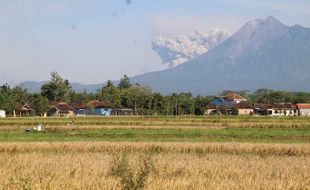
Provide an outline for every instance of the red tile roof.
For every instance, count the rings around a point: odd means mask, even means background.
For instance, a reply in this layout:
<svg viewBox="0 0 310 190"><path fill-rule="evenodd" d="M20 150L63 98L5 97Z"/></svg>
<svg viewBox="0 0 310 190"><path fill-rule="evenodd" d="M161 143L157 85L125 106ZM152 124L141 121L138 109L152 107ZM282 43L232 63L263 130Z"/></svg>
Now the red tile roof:
<svg viewBox="0 0 310 190"><path fill-rule="evenodd" d="M247 99L243 97L236 93L231 93L227 94L224 98L224 99L233 100L237 100L246 101Z"/></svg>
<svg viewBox="0 0 310 190"><path fill-rule="evenodd" d="M273 104L273 108L282 109L296 109L296 106L293 104L287 103L283 103L285 104Z"/></svg>
<svg viewBox="0 0 310 190"><path fill-rule="evenodd" d="M72 104L72 107L75 109L85 109L88 107L82 102L74 102L76 103Z"/></svg>
<svg viewBox="0 0 310 190"><path fill-rule="evenodd" d="M207 109L217 109L217 106L213 104L209 104L207 107Z"/></svg>
<svg viewBox="0 0 310 190"><path fill-rule="evenodd" d="M253 105L252 105L249 103L245 102L241 102L239 103L235 106L239 109L253 109Z"/></svg>
<svg viewBox="0 0 310 190"><path fill-rule="evenodd" d="M74 108L70 106L66 103L64 102L60 102L62 103L57 103L56 105L52 106L51 110L52 109L56 109L60 111L58 112L67 113L70 111L74 111Z"/></svg>
<svg viewBox="0 0 310 190"><path fill-rule="evenodd" d="M48 106L54 106L58 104L59 102L54 101L50 101L48 104L50 105Z"/></svg>
<svg viewBox="0 0 310 190"><path fill-rule="evenodd" d="M118 107L110 103L106 102L101 102L97 100L94 100L90 101L87 105L88 107L99 108L116 108Z"/></svg>
<svg viewBox="0 0 310 190"><path fill-rule="evenodd" d="M310 109L310 104L304 103L302 104L296 104L297 108L300 109Z"/></svg>
<svg viewBox="0 0 310 190"><path fill-rule="evenodd" d="M32 111L33 109L30 105L26 104L24 104L21 108L20 106L20 111Z"/></svg>
<svg viewBox="0 0 310 190"><path fill-rule="evenodd" d="M272 109L273 108L272 104L258 103L254 103L253 106L254 108L263 109Z"/></svg>
<svg viewBox="0 0 310 190"><path fill-rule="evenodd" d="M271 104L259 103L255 103L253 104L254 108L265 109L296 109L296 106L293 104L287 103Z"/></svg>

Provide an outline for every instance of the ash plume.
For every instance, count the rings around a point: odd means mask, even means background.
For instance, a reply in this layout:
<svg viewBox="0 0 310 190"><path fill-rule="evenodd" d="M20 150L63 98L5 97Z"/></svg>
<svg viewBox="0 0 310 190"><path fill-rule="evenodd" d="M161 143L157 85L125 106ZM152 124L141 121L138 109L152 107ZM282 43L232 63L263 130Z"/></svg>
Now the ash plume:
<svg viewBox="0 0 310 190"><path fill-rule="evenodd" d="M173 67L183 63L195 57L207 52L221 43L227 39L230 35L230 33L216 29L209 32L197 31L194 34L178 36L170 38L162 36L157 36L152 42L152 49L157 52L161 59L163 64L169 67Z"/></svg>

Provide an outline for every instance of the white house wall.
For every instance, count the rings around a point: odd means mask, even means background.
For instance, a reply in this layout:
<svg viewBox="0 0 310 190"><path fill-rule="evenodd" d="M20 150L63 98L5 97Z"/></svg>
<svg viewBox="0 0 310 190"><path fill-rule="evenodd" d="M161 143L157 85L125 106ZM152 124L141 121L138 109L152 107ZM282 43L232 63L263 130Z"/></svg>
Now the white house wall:
<svg viewBox="0 0 310 190"><path fill-rule="evenodd" d="M310 116L310 109L299 109L299 112L301 116Z"/></svg>
<svg viewBox="0 0 310 190"><path fill-rule="evenodd" d="M5 118L6 116L6 114L4 110L0 110L0 118Z"/></svg>

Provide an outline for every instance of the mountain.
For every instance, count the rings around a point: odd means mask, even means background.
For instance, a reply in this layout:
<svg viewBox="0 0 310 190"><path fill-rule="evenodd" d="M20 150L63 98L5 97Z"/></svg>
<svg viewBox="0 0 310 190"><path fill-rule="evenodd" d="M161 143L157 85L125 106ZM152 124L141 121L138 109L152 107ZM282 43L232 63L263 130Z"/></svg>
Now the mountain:
<svg viewBox="0 0 310 190"><path fill-rule="evenodd" d="M46 81L37 82L35 81L26 81L18 85L20 86L27 89L29 92L36 93L40 92L41 86L46 83L48 82Z"/></svg>
<svg viewBox="0 0 310 190"><path fill-rule="evenodd" d="M148 73L137 76L131 78L131 81L152 87L155 91L159 91L164 93L179 92L191 92L194 94L215 94L224 90L248 90L253 91L259 88L268 88L281 90L300 91L310 91L310 29L299 25L287 26L270 16L265 19L257 19L247 23L233 35L224 42L210 51L183 64L167 70Z"/></svg>
<svg viewBox="0 0 310 190"><path fill-rule="evenodd" d="M105 84L94 84L86 85L78 83L71 83L72 89L76 92L84 92L86 90L88 92L96 92L96 90L100 89ZM49 81L34 82L36 81L27 81L22 83L19 85L25 88L29 90L28 91L33 93L36 92L36 93L40 92L41 87L42 85L47 83Z"/></svg>

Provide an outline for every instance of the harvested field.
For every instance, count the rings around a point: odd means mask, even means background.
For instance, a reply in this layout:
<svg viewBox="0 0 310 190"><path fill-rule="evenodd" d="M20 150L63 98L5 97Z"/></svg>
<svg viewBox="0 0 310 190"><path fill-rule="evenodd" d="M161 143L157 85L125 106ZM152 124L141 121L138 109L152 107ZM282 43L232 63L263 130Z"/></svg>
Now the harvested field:
<svg viewBox="0 0 310 190"><path fill-rule="evenodd" d="M161 189L306 189L310 189L310 118L291 117L167 117L94 117L52 118L9 118L0 120L0 189ZM44 128L42 132L31 130L39 124L43 124ZM26 127L31 132L25 132Z"/></svg>
<svg viewBox="0 0 310 190"><path fill-rule="evenodd" d="M121 180L123 176L117 176L110 172L116 164L115 157L124 157L129 169L138 176L141 162L145 155L149 155L147 163L151 165L149 172L145 178L144 189L250 189L297 189L310 189L310 145L292 145L248 144L236 143L230 144L214 143L132 143L91 143L5 143L0 145L0 189L123 189L127 184Z"/></svg>
<svg viewBox="0 0 310 190"><path fill-rule="evenodd" d="M95 125L110 125L133 126L203 126L216 125L214 126L227 125L237 126L242 125L244 126L249 125L254 125L270 126L274 125L295 126L306 125L310 126L310 117L266 117L244 116L209 116L205 117L201 116L145 116L131 116L129 117L81 117L59 118L42 118L38 117L20 118L12 118L0 119L0 126L29 126L36 125L39 123L46 125L88 125L86 126Z"/></svg>

